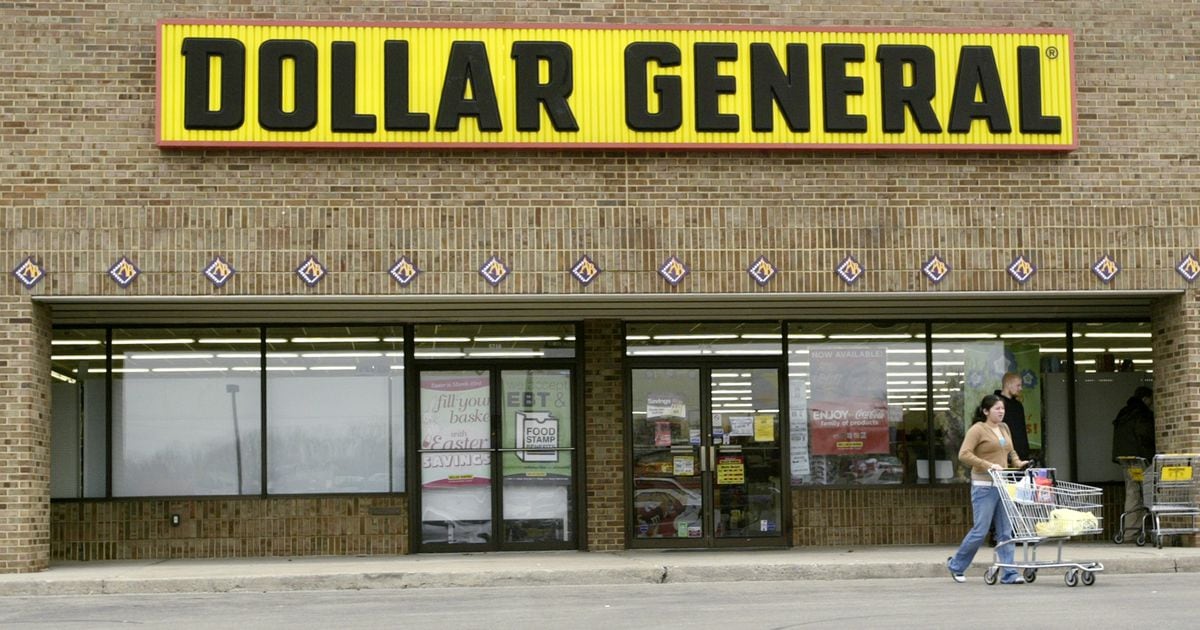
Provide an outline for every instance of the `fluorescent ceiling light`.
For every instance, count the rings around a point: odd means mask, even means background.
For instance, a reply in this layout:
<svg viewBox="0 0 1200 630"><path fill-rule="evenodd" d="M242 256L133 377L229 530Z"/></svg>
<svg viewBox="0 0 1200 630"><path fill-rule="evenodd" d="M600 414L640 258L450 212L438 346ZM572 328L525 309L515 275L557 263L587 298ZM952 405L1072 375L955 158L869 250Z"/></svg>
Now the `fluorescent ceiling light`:
<svg viewBox="0 0 1200 630"><path fill-rule="evenodd" d="M258 352L231 352L229 353L217 353L215 358L224 358L228 359L232 358L236 359L255 358L260 358L261 354Z"/></svg>
<svg viewBox="0 0 1200 630"><path fill-rule="evenodd" d="M715 349L712 354L721 355L782 355L782 349Z"/></svg>
<svg viewBox="0 0 1200 630"><path fill-rule="evenodd" d="M753 382L734 382L724 381L722 382L712 382L712 387L751 387Z"/></svg>
<svg viewBox="0 0 1200 630"><path fill-rule="evenodd" d="M73 378L53 370L51 370L51 375L54 379L68 383L73 384L77 382L76 379Z"/></svg>
<svg viewBox="0 0 1200 630"><path fill-rule="evenodd" d="M1148 332L1089 332L1084 334L1084 336L1090 338L1133 338L1148 339L1152 337L1152 333Z"/></svg>
<svg viewBox="0 0 1200 630"><path fill-rule="evenodd" d="M169 339L114 339L111 345L181 345L194 343L194 340L189 338L171 338Z"/></svg>
<svg viewBox="0 0 1200 630"><path fill-rule="evenodd" d="M629 355L645 356L654 355L658 356L677 355L700 355L708 353L699 349L678 349L656 348L641 348L639 349L629 349L627 353Z"/></svg>
<svg viewBox="0 0 1200 630"><path fill-rule="evenodd" d="M368 351L356 352L338 352L310 352L300 353L300 357L307 358L360 358L379 357L383 356L381 352L372 352Z"/></svg>
<svg viewBox="0 0 1200 630"><path fill-rule="evenodd" d="M751 394L754 392L748 389L744 390L736 389L712 389L711 394Z"/></svg>
<svg viewBox="0 0 1200 630"><path fill-rule="evenodd" d="M64 346L82 346L99 345L103 343L101 340L87 340L79 339L81 340L69 339L57 339L51 341L51 345Z"/></svg>
<svg viewBox="0 0 1200 630"><path fill-rule="evenodd" d="M51 359L55 361L76 361L99 360L105 360L106 355L101 354L99 355L51 355Z"/></svg>
<svg viewBox="0 0 1200 630"><path fill-rule="evenodd" d="M782 334L778 333L769 334L761 333L749 333L747 334L742 334L740 338L745 339L774 340L778 340L782 339Z"/></svg>
<svg viewBox="0 0 1200 630"><path fill-rule="evenodd" d="M1101 347L1078 347L1074 349L1074 353L1100 353L1105 352L1105 348ZM1044 347L1039 349L1040 354L1054 353L1064 353L1068 350L1064 347L1060 348L1052 348Z"/></svg>
<svg viewBox="0 0 1200 630"><path fill-rule="evenodd" d="M743 378L751 376L749 373L745 373L731 372L727 373L721 372L713 372L712 375L713 378Z"/></svg>
<svg viewBox="0 0 1200 630"><path fill-rule="evenodd" d="M115 368L111 371L114 373L147 373L151 370L147 368ZM101 368L88 369L88 373L105 373L106 369Z"/></svg>
<svg viewBox="0 0 1200 630"><path fill-rule="evenodd" d="M646 335L626 335L626 341L643 341L650 340L650 336Z"/></svg>
<svg viewBox="0 0 1200 630"><path fill-rule="evenodd" d="M448 351L446 352L415 352L413 357L420 358L453 358L466 356L464 352L452 352Z"/></svg>
<svg viewBox="0 0 1200 630"><path fill-rule="evenodd" d="M672 340L723 340L736 339L738 335L732 334L669 334L667 335L656 335L652 338L657 341Z"/></svg>
<svg viewBox="0 0 1200 630"><path fill-rule="evenodd" d="M901 334L832 334L828 336L829 339L846 340L885 340L908 339L913 338L913 334L903 333Z"/></svg>
<svg viewBox="0 0 1200 630"><path fill-rule="evenodd" d="M156 353L136 352L127 354L128 360L175 360L198 359L210 359L215 356L210 353Z"/></svg>
<svg viewBox="0 0 1200 630"><path fill-rule="evenodd" d="M561 336L497 336L495 337L475 337L474 341L483 343L494 342L515 342L538 341L561 341Z"/></svg>
<svg viewBox="0 0 1200 630"><path fill-rule="evenodd" d="M826 336L822 334L791 333L788 334L788 339L820 340L826 338Z"/></svg>
<svg viewBox="0 0 1200 630"><path fill-rule="evenodd" d="M310 366L309 369L311 371L353 371L357 369L356 366Z"/></svg>
<svg viewBox="0 0 1200 630"><path fill-rule="evenodd" d="M1130 353L1135 352L1139 353L1146 352L1152 352L1154 348L1148 347L1110 347L1109 350L1111 352L1115 352Z"/></svg>
<svg viewBox="0 0 1200 630"><path fill-rule="evenodd" d="M381 341L388 343L403 343L405 338L401 337L384 337Z"/></svg>
<svg viewBox="0 0 1200 630"><path fill-rule="evenodd" d="M377 337L295 337L290 340L294 343L375 343L381 340Z"/></svg>
<svg viewBox="0 0 1200 630"><path fill-rule="evenodd" d="M250 345L262 343L262 340L258 338L201 338L196 341L200 344L216 344L239 345ZM286 343L287 339L277 338L267 338L266 343Z"/></svg>
<svg viewBox="0 0 1200 630"><path fill-rule="evenodd" d="M228 371L229 368L225 367L169 367L167 368L154 368L150 371L157 373L176 372L223 372Z"/></svg>
<svg viewBox="0 0 1200 630"><path fill-rule="evenodd" d="M541 357L545 356L545 352L532 350L526 351L478 351L470 350L466 353L468 357Z"/></svg>
<svg viewBox="0 0 1200 630"><path fill-rule="evenodd" d="M1003 339L1019 339L1042 338L1047 338L1061 339L1067 337L1065 332L1032 332L1028 333L1002 333L998 336ZM1074 332L1071 337L1081 337L1082 333Z"/></svg>
<svg viewBox="0 0 1200 630"><path fill-rule="evenodd" d="M416 337L413 342L420 343L467 343L471 342L471 337Z"/></svg>
<svg viewBox="0 0 1200 630"><path fill-rule="evenodd" d="M932 336L933 339L994 339L998 337L995 333L934 333Z"/></svg>

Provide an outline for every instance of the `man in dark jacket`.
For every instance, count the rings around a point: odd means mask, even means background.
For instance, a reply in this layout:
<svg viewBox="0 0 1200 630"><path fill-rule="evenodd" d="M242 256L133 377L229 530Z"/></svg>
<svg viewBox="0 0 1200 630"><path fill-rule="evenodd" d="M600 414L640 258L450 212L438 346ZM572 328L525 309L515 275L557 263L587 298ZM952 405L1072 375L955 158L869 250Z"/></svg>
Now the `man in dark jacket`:
<svg viewBox="0 0 1200 630"><path fill-rule="evenodd" d="M1145 459L1145 466L1150 463L1156 452L1154 414L1152 409L1153 393L1151 387L1139 386L1113 421L1113 436L1112 453L1113 461L1117 462L1119 457L1139 457ZM1133 479L1131 474L1125 473L1125 521L1121 526L1126 529L1137 529L1137 514L1132 512L1144 506L1141 482Z"/></svg>
<svg viewBox="0 0 1200 630"><path fill-rule="evenodd" d="M1024 408L1022 403L1017 399L1023 389L1023 382L1020 375L1009 371L1002 378L1002 388L994 392L1000 397L1005 407L1004 421L1008 426L1013 439L1013 446L1020 460L1030 460L1030 449Z"/></svg>

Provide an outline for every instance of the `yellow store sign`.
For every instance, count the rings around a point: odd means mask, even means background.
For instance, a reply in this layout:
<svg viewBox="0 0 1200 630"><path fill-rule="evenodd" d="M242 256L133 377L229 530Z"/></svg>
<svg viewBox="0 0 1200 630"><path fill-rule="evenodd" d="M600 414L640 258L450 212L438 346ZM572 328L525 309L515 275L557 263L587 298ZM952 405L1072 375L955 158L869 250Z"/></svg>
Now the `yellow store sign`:
<svg viewBox="0 0 1200 630"><path fill-rule="evenodd" d="M158 144L163 147L392 147L728 149L895 149L1070 150L1077 147L1072 41L1068 31L953 32L920 30L631 27L525 27L166 21L159 24Z"/></svg>

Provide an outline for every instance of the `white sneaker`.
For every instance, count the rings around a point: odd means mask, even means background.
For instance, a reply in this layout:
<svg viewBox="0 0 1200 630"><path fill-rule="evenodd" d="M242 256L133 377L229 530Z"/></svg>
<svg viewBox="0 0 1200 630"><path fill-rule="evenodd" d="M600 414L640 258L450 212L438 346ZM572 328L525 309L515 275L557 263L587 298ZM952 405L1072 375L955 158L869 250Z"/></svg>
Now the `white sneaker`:
<svg viewBox="0 0 1200 630"><path fill-rule="evenodd" d="M952 569L951 566L952 557L948 557L946 563L946 568L950 573L953 580L957 583L965 583L966 581L965 575L961 572L958 572Z"/></svg>

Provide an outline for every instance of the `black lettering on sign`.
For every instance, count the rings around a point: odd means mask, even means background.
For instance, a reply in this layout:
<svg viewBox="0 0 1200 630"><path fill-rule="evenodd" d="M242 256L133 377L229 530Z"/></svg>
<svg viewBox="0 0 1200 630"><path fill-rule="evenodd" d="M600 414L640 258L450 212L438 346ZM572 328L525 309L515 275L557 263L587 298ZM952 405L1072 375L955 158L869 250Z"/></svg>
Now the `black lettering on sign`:
<svg viewBox="0 0 1200 630"><path fill-rule="evenodd" d="M317 48L312 42L301 40L268 40L259 47L259 123L263 128L275 131L305 131L315 127L317 120ZM291 59L294 64L294 109L290 112L284 111L282 88L284 59Z"/></svg>
<svg viewBox="0 0 1200 630"><path fill-rule="evenodd" d="M384 124L385 129L391 131L427 131L429 127L429 113L410 112L409 42L402 40L389 40L384 42L384 81L385 101Z"/></svg>
<svg viewBox="0 0 1200 630"><path fill-rule="evenodd" d="M918 45L880 45L877 51L877 60L881 67L881 95L884 131L890 133L904 133L906 123L905 110L911 111L920 133L940 133L942 129L931 104L936 92L935 53L930 47ZM904 70L906 66L912 69L912 85L904 85Z"/></svg>
<svg viewBox="0 0 1200 630"><path fill-rule="evenodd" d="M681 52L673 43L655 42L635 42L626 47L624 55L625 85L625 114L627 127L635 131L674 131L682 125L682 82L679 76L656 76L653 83L659 106L657 113L650 113L647 95L647 66L652 59L661 67L678 67L681 62Z"/></svg>
<svg viewBox="0 0 1200 630"><path fill-rule="evenodd" d="M224 38L184 38L182 45L182 53L185 57L184 125L186 129L207 130L227 130L240 128L244 121L245 95L245 47L239 40ZM216 57L220 61L219 110L210 110L209 105L212 88L209 79L210 67Z"/></svg>
<svg viewBox="0 0 1200 630"><path fill-rule="evenodd" d="M753 42L750 47L751 63L752 127L755 132L769 132L774 130L773 103L777 104L791 132L806 132L810 130L808 51L806 44L787 44L786 49L787 72L784 72L770 44Z"/></svg>
<svg viewBox="0 0 1200 630"><path fill-rule="evenodd" d="M861 77L846 75L846 64L850 62L861 62L865 60L865 47L859 44L823 44L822 49L822 63L825 119L824 126L826 132L865 132L867 128L867 120L864 115L847 113L847 96L864 94L863 81Z"/></svg>
<svg viewBox="0 0 1200 630"><path fill-rule="evenodd" d="M973 119L985 119L991 133L1010 133L1012 129L995 58L992 48L983 46L964 46L961 50L948 128L951 133L969 133ZM977 90L981 100L976 100Z"/></svg>
<svg viewBox="0 0 1200 630"><path fill-rule="evenodd" d="M376 117L370 114L360 114L356 112L356 45L352 42L337 41L332 43L331 125L332 132L362 132L369 133L376 131Z"/></svg>
<svg viewBox="0 0 1200 630"><path fill-rule="evenodd" d="M696 114L696 131L739 131L739 117L735 114L722 114L719 110L719 98L721 94L732 94L736 92L736 77L718 74L718 64L722 61L736 61L738 57L737 45L730 43L696 43L694 47L695 67L694 79L695 85L694 103Z"/></svg>
<svg viewBox="0 0 1200 630"><path fill-rule="evenodd" d="M1041 50L1035 46L1021 46L1017 48L1018 58L1019 95L1020 101L1020 127L1022 133L1035 133L1058 134L1062 131L1061 119L1056 116L1043 116L1041 109L1042 102L1041 79Z"/></svg>
<svg viewBox="0 0 1200 630"><path fill-rule="evenodd" d="M435 125L437 131L457 131L462 117L475 117L480 131L502 131L499 109L486 48L484 42L465 42L457 41L452 44ZM466 98L469 85L472 98Z"/></svg>
<svg viewBox="0 0 1200 630"><path fill-rule="evenodd" d="M573 61L571 48L563 42L529 42L519 41L513 43L511 55L516 64L516 107L517 127L518 131L540 131L540 106L544 105L551 123L556 131L578 131L579 127L567 101L573 90ZM548 83L540 83L539 70L542 60L548 64Z"/></svg>

